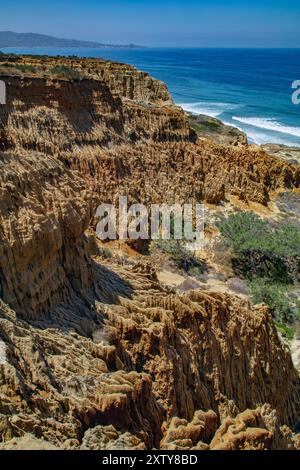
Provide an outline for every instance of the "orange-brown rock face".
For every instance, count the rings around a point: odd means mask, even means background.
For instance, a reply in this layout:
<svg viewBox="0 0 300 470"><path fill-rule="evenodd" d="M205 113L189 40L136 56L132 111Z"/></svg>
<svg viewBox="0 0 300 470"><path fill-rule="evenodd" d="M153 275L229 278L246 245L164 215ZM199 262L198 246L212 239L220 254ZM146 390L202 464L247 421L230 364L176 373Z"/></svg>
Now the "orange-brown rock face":
<svg viewBox="0 0 300 470"><path fill-rule="evenodd" d="M95 149L90 147L77 149L71 154L67 154L73 168L78 169L101 198L108 198L108 202L115 199L120 194L127 194L131 201L139 200L145 203L158 202L164 202L171 203L175 201L182 203L194 200L216 204L225 200L228 195L235 195L245 201L251 201L267 205L270 192L277 189L299 187L299 172L297 168L279 161L258 150L222 147L203 142L196 144L181 142L164 144L160 143L139 143L134 146L122 145L109 150ZM105 189L109 188L108 195ZM104 181L105 185L100 183Z"/></svg>
<svg viewBox="0 0 300 470"><path fill-rule="evenodd" d="M46 448L106 449L126 448L201 449L292 448L296 442L287 425L293 428L299 419L300 396L298 375L293 367L289 351L280 342L270 314L264 307L254 309L245 301L225 295L193 291L180 295L163 288L143 258L129 260L123 265L117 259L109 260L102 258L90 226L97 201L111 202L121 192L129 194L131 199L150 202L197 199L218 202L230 194L266 204L270 190L299 185L298 169L255 150L233 149L202 142L195 143L185 114L173 104L164 85L128 66L98 61L64 61L87 75L78 83L51 75L50 68L64 60L11 58L12 63L32 61L40 71L20 77L9 63L3 65L8 86L8 105L0 108L1 129L0 184L0 432L4 448L40 447L36 439L44 438Z"/></svg>
<svg viewBox="0 0 300 470"><path fill-rule="evenodd" d="M287 426L279 426L276 411L268 405L264 405L256 410L247 410L240 414L234 418L226 418L216 433L210 444L210 450L275 450L299 450L299 444L298 439L291 432Z"/></svg>
<svg viewBox="0 0 300 470"><path fill-rule="evenodd" d="M154 80L146 74L126 65L94 60L50 59L25 59L12 58L12 64L5 59L0 60L0 72L7 83L7 106L0 108L0 114L2 122L1 141L4 148L22 148L59 156L73 168L78 170L97 194L107 201L122 192L127 192L131 199L152 202L183 200L194 198L214 203L220 202L229 194L234 194L245 200L267 204L270 192L276 189L298 187L300 180L299 168L279 160L251 147L235 148L225 147L202 141L195 144L196 135L189 127L188 118L182 110L174 105L164 84ZM63 65L75 67L82 75L82 79L75 83L50 71ZM16 66L19 61L36 67L37 73L25 74L21 79L8 64Z"/></svg>
<svg viewBox="0 0 300 470"><path fill-rule="evenodd" d="M1 215L0 250L0 294L4 301L26 318L33 318L39 312L46 312L59 301L67 298L71 288L81 291L88 288L90 281L89 262L85 253L83 233L88 226L92 214L90 197L82 181L74 175L70 176L70 172L55 158L38 153L22 152L18 153L0 153L0 211Z"/></svg>
<svg viewBox="0 0 300 470"><path fill-rule="evenodd" d="M293 435L287 426L279 426L276 411L268 405L264 405L254 410L247 409L233 418L227 417L217 430L217 417L215 413L211 411L205 412L201 411L197 411L190 423L183 419L173 418L161 444L161 448L169 450L270 450L299 450L299 442L297 437Z"/></svg>
<svg viewBox="0 0 300 470"><path fill-rule="evenodd" d="M163 85L146 76L144 95L141 90L144 74L132 73L128 69L128 75L132 80L132 94L125 88L124 95L118 94L118 89L110 88L112 85L106 77L107 71L104 64L98 72L105 71L104 77L96 79L85 79L77 83L53 77L28 77L4 76L7 90L7 105L0 108L1 121L5 124L1 131L2 146L11 147L19 146L29 150L39 150L46 153L55 154L59 152L76 149L77 145L81 147L104 148L122 143L151 140L156 141L170 141L191 140L193 133L189 127L188 121L184 113L173 104ZM118 72L122 77L127 71L125 66Z"/></svg>
<svg viewBox="0 0 300 470"><path fill-rule="evenodd" d="M222 427L218 435L215 431L226 418L234 419L239 412L268 403L275 409L278 426L295 422L299 413L299 387L297 374L293 368L288 350L283 349L270 316L264 309L253 311L239 300L193 292L179 296L165 292L145 274L138 274L138 264L127 268L102 262L94 257L95 281L95 297L86 295L84 304L82 297L73 292L68 303L61 302L50 314L30 324L22 319L18 319L13 311L1 303L0 327L4 350L1 367L1 430L4 441L30 433L59 446L67 440L77 448L86 443L86 432L91 440L97 426L113 426L118 440L121 434L125 447L138 446L170 448L205 448L215 436L214 445L234 438L218 437L228 432L228 426ZM131 434L130 443L123 436L127 433ZM243 444L231 443L230 446L240 448ZM268 438L265 447L274 440Z"/></svg>

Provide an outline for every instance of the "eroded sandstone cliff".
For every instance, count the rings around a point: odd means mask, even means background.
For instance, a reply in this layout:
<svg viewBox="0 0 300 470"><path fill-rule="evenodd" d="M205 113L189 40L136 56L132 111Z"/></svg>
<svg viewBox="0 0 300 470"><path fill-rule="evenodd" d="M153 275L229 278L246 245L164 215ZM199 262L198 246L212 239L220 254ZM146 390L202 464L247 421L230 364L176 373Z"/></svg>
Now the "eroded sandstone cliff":
<svg viewBox="0 0 300 470"><path fill-rule="evenodd" d="M225 295L193 291L178 295L161 286L147 260L142 257L124 262L104 259L90 225L97 203L114 201L119 194L126 193L133 200L147 203L200 200L216 203L233 194L243 199L267 204L271 190L299 187L299 169L257 150L224 147L197 141L184 112L174 105L164 85L129 66L94 60L52 59L3 57L0 66L8 91L7 105L0 108L1 131L0 176L0 342L0 432L5 446L16 445L42 438L57 447L72 448L291 448L299 445L288 425L293 429L299 418L300 395L298 374L293 367L289 351L279 340L270 314L265 307L254 309L245 301ZM81 76L75 80L59 76L57 66L74 67ZM20 74L19 63L35 67Z"/></svg>
<svg viewBox="0 0 300 470"><path fill-rule="evenodd" d="M7 84L7 105L0 108L0 114L2 123L1 142L3 148L21 148L58 156L72 168L79 170L96 193L107 199L124 190L135 199L150 200L172 200L176 197L182 200L193 197L215 203L224 199L227 194L234 194L244 199L267 204L270 191L282 188L299 186L300 172L298 167L271 157L261 150L246 146L239 148L217 145L207 142L195 143L197 136L189 127L188 116L172 102L164 84L154 80L146 74L126 65L94 60L13 58L1 60L0 69ZM26 73L16 77L17 65L35 67L36 72ZM64 76L71 66L82 74L73 81ZM61 77L58 72L63 63L66 68Z"/></svg>

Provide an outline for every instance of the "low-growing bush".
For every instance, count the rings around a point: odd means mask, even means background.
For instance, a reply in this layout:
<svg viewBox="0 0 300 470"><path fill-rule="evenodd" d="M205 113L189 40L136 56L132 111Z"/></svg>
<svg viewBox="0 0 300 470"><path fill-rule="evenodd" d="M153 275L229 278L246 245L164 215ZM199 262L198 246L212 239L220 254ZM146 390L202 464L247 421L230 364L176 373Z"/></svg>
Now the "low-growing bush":
<svg viewBox="0 0 300 470"><path fill-rule="evenodd" d="M233 249L236 252L240 252L255 247L257 249L261 242L265 238L267 225L266 222L251 212L237 212L239 213L230 214L227 219L223 220L220 225L220 229L221 233L225 238L228 243Z"/></svg>
<svg viewBox="0 0 300 470"><path fill-rule="evenodd" d="M183 242L179 240L164 240L160 239L155 242L155 246L160 250L165 253L173 264L179 269L191 274L191 275L198 276L205 272L205 268L204 264L195 257L192 252L186 249Z"/></svg>
<svg viewBox="0 0 300 470"><path fill-rule="evenodd" d="M84 78L82 74L77 70L71 67L66 66L62 65L57 65L48 70L50 73L57 76L68 79L74 81L79 81Z"/></svg>
<svg viewBox="0 0 300 470"><path fill-rule="evenodd" d="M37 72L37 68L32 65L28 64L16 64L12 62L3 62L3 63L0 67L2 75L3 74L11 74L13 73L20 76L23 74L30 73L35 73Z"/></svg>
<svg viewBox="0 0 300 470"><path fill-rule="evenodd" d="M254 304L265 303L269 307L271 312L273 316L277 322L286 323L291 323L294 319L294 315L292 310L291 305L286 292L286 286L278 284L270 283L269 279L263 278L260 278L253 280L248 283L250 294Z"/></svg>
<svg viewBox="0 0 300 470"><path fill-rule="evenodd" d="M293 339L295 332L295 331L292 327L280 322L275 322L277 330L284 336L291 340Z"/></svg>
<svg viewBox="0 0 300 470"><path fill-rule="evenodd" d="M294 223L287 222L275 224L270 223L251 212L238 212L229 216L226 220L222 222L220 228L221 232L235 251L239 252L250 249L259 251L271 252L279 256L292 256L299 255L300 251L300 227Z"/></svg>
<svg viewBox="0 0 300 470"><path fill-rule="evenodd" d="M110 249L105 247L101 249L101 254L103 257L103 258L107 259L111 259L112 257L112 253Z"/></svg>
<svg viewBox="0 0 300 470"><path fill-rule="evenodd" d="M27 64L15 64L14 67L15 68L18 70L19 70L24 73L34 73L38 70L33 65Z"/></svg>
<svg viewBox="0 0 300 470"><path fill-rule="evenodd" d="M296 320L297 313L293 307L293 303L288 294L289 285L300 281L300 233L299 226L295 223L286 222L276 223L271 223L250 212L239 212L231 215L220 223L220 231L232 251L232 266L235 273L240 277L247 279L251 297L254 304L265 303L269 307L279 329L288 337L292 337L292 330L289 324Z"/></svg>
<svg viewBox="0 0 300 470"><path fill-rule="evenodd" d="M292 260L281 257L269 251L256 250L252 249L248 249L235 254L232 258L232 266L236 275L243 278L250 279L263 277L270 279L270 281L288 284L293 282L293 277L297 278L300 274L295 271Z"/></svg>
<svg viewBox="0 0 300 470"><path fill-rule="evenodd" d="M220 225L220 230L226 241L233 251L233 256L232 260L233 268L236 274L251 279L258 277L268 277L270 280L281 283L292 283L300 280L300 230L298 225L287 222L274 224L264 220L252 212L240 212L230 215L227 219L222 221Z"/></svg>

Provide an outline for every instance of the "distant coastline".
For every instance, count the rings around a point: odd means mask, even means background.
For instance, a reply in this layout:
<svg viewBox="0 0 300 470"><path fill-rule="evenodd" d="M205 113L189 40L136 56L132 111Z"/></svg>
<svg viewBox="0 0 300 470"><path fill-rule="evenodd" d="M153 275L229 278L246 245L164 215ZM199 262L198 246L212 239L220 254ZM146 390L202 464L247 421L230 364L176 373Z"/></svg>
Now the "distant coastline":
<svg viewBox="0 0 300 470"><path fill-rule="evenodd" d="M118 44L111 44L89 41L84 41L73 39L63 39L41 34L31 33L18 33L10 31L0 31L0 48L13 47L24 47L33 48L38 47L69 48L90 48L92 49L107 48L124 49L122 48L138 49L144 47L133 44L122 45Z"/></svg>

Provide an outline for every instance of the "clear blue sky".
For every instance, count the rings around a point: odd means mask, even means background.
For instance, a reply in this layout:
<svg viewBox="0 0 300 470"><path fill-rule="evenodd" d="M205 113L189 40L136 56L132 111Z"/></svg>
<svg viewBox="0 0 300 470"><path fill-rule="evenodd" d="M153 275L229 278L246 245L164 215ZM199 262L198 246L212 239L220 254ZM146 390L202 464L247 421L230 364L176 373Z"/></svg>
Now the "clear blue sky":
<svg viewBox="0 0 300 470"><path fill-rule="evenodd" d="M151 46L255 47L300 47L300 0L150 0L125 0L121 1L111 0L106 1L98 0L51 0L47 1L35 0L7 0L0 6L0 30L10 30L18 32L33 32L47 34L59 37L115 43L133 43Z"/></svg>

